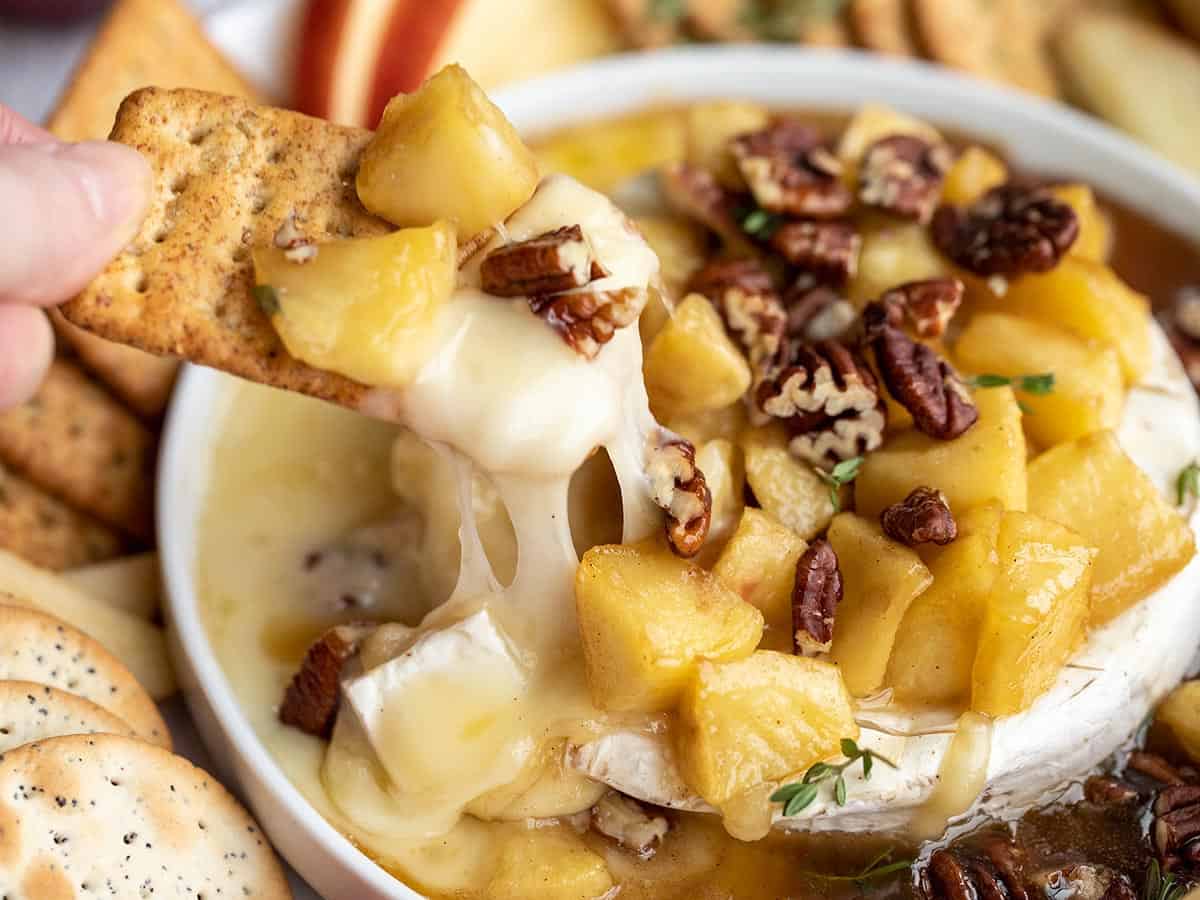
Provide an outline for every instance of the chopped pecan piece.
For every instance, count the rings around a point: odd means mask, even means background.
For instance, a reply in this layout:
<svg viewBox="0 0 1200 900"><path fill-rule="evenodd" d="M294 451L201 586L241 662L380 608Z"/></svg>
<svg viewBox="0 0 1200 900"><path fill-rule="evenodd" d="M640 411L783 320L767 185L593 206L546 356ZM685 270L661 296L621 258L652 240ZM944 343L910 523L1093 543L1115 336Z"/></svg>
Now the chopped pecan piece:
<svg viewBox="0 0 1200 900"><path fill-rule="evenodd" d="M861 242L861 237L852 225L846 222L788 221L776 228L770 237L770 244L783 258L819 282L836 286L844 285L856 272Z"/></svg>
<svg viewBox="0 0 1200 900"><path fill-rule="evenodd" d="M327 738L331 732L340 701L340 678L343 667L356 653L361 642L375 626L362 624L339 625L326 631L309 648L298 671L289 684L279 711L279 721L311 735Z"/></svg>
<svg viewBox="0 0 1200 900"><path fill-rule="evenodd" d="M1014 276L1025 273L1050 271L1076 240L1079 229L1078 219L1070 206L1056 198L1045 188L1021 186L1009 183L994 188L964 210L948 205L940 206L932 219L932 237L938 249L964 268L984 276Z"/></svg>
<svg viewBox="0 0 1200 900"><path fill-rule="evenodd" d="M948 440L956 438L973 426L978 419L978 411L965 385L951 366L930 348L909 338L898 325L899 312L878 302L868 304L863 314L865 336L874 351L878 367L889 392L912 415L917 429L937 439Z"/></svg>
<svg viewBox="0 0 1200 900"><path fill-rule="evenodd" d="M696 555L702 547L711 523L712 499L704 474L695 464L695 449L691 443L681 438L673 438L661 443L652 438L647 450L646 469L654 502L668 514L666 532L671 549L680 557L689 558Z"/></svg>
<svg viewBox="0 0 1200 900"><path fill-rule="evenodd" d="M1034 895L1025 872L1024 856L1010 838L992 835L984 839L979 846L955 846L934 851L921 878L922 892L928 900L1033 900Z"/></svg>
<svg viewBox="0 0 1200 900"><path fill-rule="evenodd" d="M1155 851L1161 861L1167 864L1187 845L1200 838L1200 785L1170 785L1159 792L1153 807L1154 818L1151 833Z"/></svg>
<svg viewBox="0 0 1200 900"><path fill-rule="evenodd" d="M657 846L661 844L669 829L668 821L663 816L650 816L642 805L635 800L615 791L608 791L591 810L591 824L596 831L615 841L621 846L647 859L653 856Z"/></svg>
<svg viewBox="0 0 1200 900"><path fill-rule="evenodd" d="M828 652L831 646L836 609L843 596L843 584L838 558L831 544L826 539L816 539L806 550L798 560L792 596L792 614L795 652L800 655L813 656Z"/></svg>
<svg viewBox="0 0 1200 900"><path fill-rule="evenodd" d="M762 373L754 395L755 406L765 415L785 420L792 435L790 446L792 453L814 465L827 467L873 450L881 444L886 420L885 408L874 375L855 353L838 341L809 342L789 339L772 369Z"/></svg>
<svg viewBox="0 0 1200 900"><path fill-rule="evenodd" d="M955 540L957 536L957 526L945 495L940 491L927 487L917 487L902 501L885 508L880 515L882 530L891 538L910 547L930 542L943 546Z"/></svg>
<svg viewBox="0 0 1200 900"><path fill-rule="evenodd" d="M1127 761L1127 768L1138 772L1164 784L1171 785L1178 785L1185 784L1188 779L1175 767L1160 755L1142 750L1136 750L1131 753Z"/></svg>
<svg viewBox="0 0 1200 900"><path fill-rule="evenodd" d="M1130 785L1112 776L1102 776L1096 775L1088 778L1084 783L1084 796L1087 801L1094 804L1106 806L1130 804L1137 801L1139 797L1137 790Z"/></svg>
<svg viewBox="0 0 1200 900"><path fill-rule="evenodd" d="M897 306L912 326L916 334L922 338L936 338L942 336L962 303L964 291L963 283L957 279L945 277L909 282L887 291L880 300L884 304Z"/></svg>
<svg viewBox="0 0 1200 900"><path fill-rule="evenodd" d="M878 140L865 151L859 169L859 199L863 204L903 218L916 220L922 224L928 223L937 204L944 177L952 161L950 148L941 142L932 143L914 135L895 134Z"/></svg>
<svg viewBox="0 0 1200 900"><path fill-rule="evenodd" d="M680 213L700 223L715 233L731 246L750 253L752 246L743 231L737 214L738 210L746 205L747 199L731 193L724 188L708 170L681 161L665 166L660 175L660 184L670 206Z"/></svg>
<svg viewBox="0 0 1200 900"><path fill-rule="evenodd" d="M483 261L480 270L481 286L486 293L499 297L542 296L556 294L586 285L593 277L594 258L591 247L578 224L548 232L527 240L507 244L491 251Z"/></svg>
<svg viewBox="0 0 1200 900"><path fill-rule="evenodd" d="M852 195L841 180L842 165L835 155L817 142L812 130L784 119L763 130L735 138L730 146L733 157L759 206L771 212L810 218L835 218L844 214L852 205Z"/></svg>
<svg viewBox="0 0 1200 900"><path fill-rule="evenodd" d="M694 275L689 288L706 296L719 311L729 332L737 338L746 351L753 367L777 355L787 328L787 315L770 275L759 262L752 259L712 261Z"/></svg>
<svg viewBox="0 0 1200 900"><path fill-rule="evenodd" d="M578 290L550 296L530 296L529 303L532 311L548 323L578 354L592 360L612 338L617 330L636 322L648 299L648 293L645 289L632 287L612 290Z"/></svg>

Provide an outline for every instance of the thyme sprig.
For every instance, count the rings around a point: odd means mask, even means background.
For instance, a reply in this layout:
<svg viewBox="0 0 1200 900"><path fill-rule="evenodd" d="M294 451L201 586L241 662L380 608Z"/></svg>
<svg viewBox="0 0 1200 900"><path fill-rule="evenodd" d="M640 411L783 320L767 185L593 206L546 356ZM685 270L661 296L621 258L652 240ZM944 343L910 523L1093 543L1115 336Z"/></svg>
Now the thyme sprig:
<svg viewBox="0 0 1200 900"><path fill-rule="evenodd" d="M1200 462L1192 461L1177 475L1176 484L1177 505L1182 507L1187 504L1189 498L1200 498Z"/></svg>
<svg viewBox="0 0 1200 900"><path fill-rule="evenodd" d="M847 798L847 788L844 773L848 768L861 761L863 778L869 780L875 762L878 761L892 768L897 768L895 763L870 750L860 748L852 738L842 738L840 748L845 761L837 764L824 762L815 763L807 770L801 781L783 785L770 796L770 801L783 804L783 816L794 816L812 804L819 795L821 785L832 781L834 802L839 806L844 806Z"/></svg>
<svg viewBox="0 0 1200 900"><path fill-rule="evenodd" d="M1040 373L1014 376L1006 376L995 374L983 374L974 376L968 379L968 385L973 388L994 388L1008 386L1012 386L1021 391L1036 396L1044 396L1054 392L1056 380L1054 373Z"/></svg>
<svg viewBox="0 0 1200 900"><path fill-rule="evenodd" d="M840 491L843 486L852 482L857 478L864 461L864 456L859 456L837 463L829 473L819 468L814 469L818 476L829 486L831 502L835 513L841 512L841 496Z"/></svg>
<svg viewBox="0 0 1200 900"><path fill-rule="evenodd" d="M1147 870L1143 893L1143 900L1182 900L1189 890L1189 885L1172 873L1162 871L1157 860L1152 860Z"/></svg>
<svg viewBox="0 0 1200 900"><path fill-rule="evenodd" d="M861 888L868 882L882 878L899 872L911 870L916 860L903 858L891 861L893 850L889 848L882 851L857 874L849 875L831 875L815 872L805 872L809 877L828 882L853 882Z"/></svg>
<svg viewBox="0 0 1200 900"><path fill-rule="evenodd" d="M782 221L781 217L758 207L739 210L737 216L743 230L750 236L760 240L768 240L780 225Z"/></svg>

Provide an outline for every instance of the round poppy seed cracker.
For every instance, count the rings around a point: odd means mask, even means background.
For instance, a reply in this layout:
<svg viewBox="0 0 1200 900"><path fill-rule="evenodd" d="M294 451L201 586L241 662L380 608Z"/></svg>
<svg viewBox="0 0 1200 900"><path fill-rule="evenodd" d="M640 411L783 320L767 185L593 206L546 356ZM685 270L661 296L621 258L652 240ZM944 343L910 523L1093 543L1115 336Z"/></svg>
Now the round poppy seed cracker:
<svg viewBox="0 0 1200 900"><path fill-rule="evenodd" d="M46 685L22 681L0 681L0 755L28 743L66 735L106 733L135 737L132 728L118 717L86 699Z"/></svg>
<svg viewBox="0 0 1200 900"><path fill-rule="evenodd" d="M173 897L281 900L292 897L276 855L252 818L216 780L184 759L156 746L121 736L102 734L61 737L27 745L0 757L0 895L15 900Z"/></svg>
<svg viewBox="0 0 1200 900"><path fill-rule="evenodd" d="M138 737L170 749L170 734L154 702L124 665L90 637L49 615L24 608L0 605L0 680L28 681L51 686L91 701L127 723Z"/></svg>

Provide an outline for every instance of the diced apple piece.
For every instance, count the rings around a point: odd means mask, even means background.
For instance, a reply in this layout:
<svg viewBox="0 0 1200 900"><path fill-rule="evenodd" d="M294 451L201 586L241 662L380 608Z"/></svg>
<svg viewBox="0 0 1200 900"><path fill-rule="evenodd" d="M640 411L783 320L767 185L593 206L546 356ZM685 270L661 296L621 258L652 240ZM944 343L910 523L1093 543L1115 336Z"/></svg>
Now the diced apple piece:
<svg viewBox="0 0 1200 900"><path fill-rule="evenodd" d="M561 828L522 831L509 838L502 851L499 866L488 886L486 896L495 900L597 900L608 895L615 885L602 857L590 850L579 836Z"/></svg>
<svg viewBox="0 0 1200 900"><path fill-rule="evenodd" d="M790 653L793 645L791 601L798 561L808 544L797 534L760 509L747 508L733 534L713 567L714 574L728 587L763 612L765 622L764 647Z"/></svg>
<svg viewBox="0 0 1200 900"><path fill-rule="evenodd" d="M837 148L837 155L844 167L851 183L855 183L858 164L866 150L875 142L885 137L900 134L917 136L931 142L941 141L939 133L929 124L892 108L879 104L869 103L860 107L843 132Z"/></svg>
<svg viewBox="0 0 1200 900"><path fill-rule="evenodd" d="M738 526L745 506L745 476L741 449L728 439L715 439L700 446L696 452L696 465L704 475L712 497L712 507L708 535L698 560L704 566L717 557L726 541Z"/></svg>
<svg viewBox="0 0 1200 900"><path fill-rule="evenodd" d="M637 546L607 545L593 548L584 555L576 574L576 601L588 683L595 705L609 711L659 712L671 709L701 660L731 661L749 655L760 641L763 627L762 614L704 569L678 558L662 547L645 543Z"/></svg>
<svg viewBox="0 0 1200 900"><path fill-rule="evenodd" d="M1110 255L1112 244L1112 230L1110 220L1097 202L1093 189L1088 185L1080 183L1072 183L1051 187L1051 194L1071 207L1076 214L1079 224L1079 233L1069 252L1077 256L1099 263L1105 263Z"/></svg>
<svg viewBox="0 0 1200 900"><path fill-rule="evenodd" d="M684 437L697 446L716 439L727 439L738 443L747 426L746 405L740 401L719 409L669 417L662 423L670 430Z"/></svg>
<svg viewBox="0 0 1200 900"><path fill-rule="evenodd" d="M720 316L709 300L700 294L691 294L682 301L648 348L644 364L646 386L655 414L663 417L725 407L740 399L751 384L751 372L746 358L727 333Z"/></svg>
<svg viewBox="0 0 1200 900"><path fill-rule="evenodd" d="M850 513L844 513L835 517L829 529L828 539L838 557L844 588L844 597L836 609L831 658L841 669L847 687L854 696L869 695L881 688L900 624L913 601L933 583L930 571L913 550L887 538L876 523Z"/></svg>
<svg viewBox="0 0 1200 900"><path fill-rule="evenodd" d="M358 197L369 210L400 226L426 225L442 218L454 222L463 236L470 236L502 221L531 197L538 183L537 159L502 113L462 68L452 64L433 76L416 92L390 100L375 136L363 152L357 179Z"/></svg>
<svg viewBox="0 0 1200 900"><path fill-rule="evenodd" d="M762 508L805 540L810 540L826 528L835 513L829 487L811 467L792 456L787 447L787 435L780 425L771 425L745 431L740 442L744 453L747 482Z"/></svg>
<svg viewBox="0 0 1200 900"><path fill-rule="evenodd" d="M928 229L915 223L898 223L880 220L873 222L863 230L857 272L847 287L847 298L858 307L877 299L886 291L903 283L940 277L950 274L950 266L933 245Z"/></svg>
<svg viewBox="0 0 1200 900"><path fill-rule="evenodd" d="M1093 623L1105 623L1161 587L1186 565L1195 554L1194 535L1184 519L1123 450L1112 433L1105 430L1056 447L1033 460L1029 466L1030 511L1072 528L1100 550L1092 582L1091 610Z"/></svg>
<svg viewBox="0 0 1200 900"><path fill-rule="evenodd" d="M971 709L995 717L1014 714L1029 707L1051 684L1085 635L1088 619L1088 595L1096 551L1084 538L1064 526L1032 514L1009 512L1001 520L997 548L1001 572L989 593L973 670Z"/></svg>
<svg viewBox="0 0 1200 900"><path fill-rule="evenodd" d="M1008 177L1007 165L1001 159L981 146L971 144L961 153L947 172L943 183L942 202L962 206L968 205L979 199L988 191L1004 183Z"/></svg>
<svg viewBox="0 0 1200 900"><path fill-rule="evenodd" d="M1017 390L1017 396L1030 412L1024 419L1025 430L1038 446L1049 447L1103 429L1114 428L1119 424L1124 403L1124 383L1116 351L1109 345L1083 339L1054 325L1025 318L1001 314L980 314L973 318L963 332L955 348L957 361L964 370L977 374L996 374L1006 376L1052 373L1055 379L1053 392L1037 395Z"/></svg>
<svg viewBox="0 0 1200 900"><path fill-rule="evenodd" d="M1193 680L1185 682L1176 687L1157 709L1156 714L1157 724L1163 727L1180 750L1184 752L1193 763L1200 763L1200 681Z"/></svg>
<svg viewBox="0 0 1200 900"><path fill-rule="evenodd" d="M610 121L595 122L560 131L537 147L537 156L544 171L565 173L601 192L611 192L624 182L671 162L682 160L685 154L685 126L682 112L658 110Z"/></svg>
<svg viewBox="0 0 1200 900"><path fill-rule="evenodd" d="M894 689L896 699L907 704L936 706L965 705L970 696L972 672L982 619L990 589L999 573L997 542L1003 508L995 501L957 515L958 538L947 546L930 552L928 562L934 584L912 602L900 626L887 671L886 683Z"/></svg>
<svg viewBox="0 0 1200 900"><path fill-rule="evenodd" d="M379 237L342 240L316 245L316 255L304 263L289 260L289 251L273 247L256 248L253 253L259 300L291 356L312 366L336 372L369 385L400 387L409 383L430 352L433 321L437 308L449 300L455 288L457 243L454 227L441 221L431 227L405 229Z"/></svg>
<svg viewBox="0 0 1200 900"><path fill-rule="evenodd" d="M721 664L702 663L681 699L675 752L686 782L706 801L717 806L762 783L802 771L815 762L837 755L841 738L858 738L859 729L854 719L850 695L836 666L822 661L763 650L741 661Z"/></svg>
<svg viewBox="0 0 1200 900"><path fill-rule="evenodd" d="M1020 277L1010 284L1004 296L996 299L994 308L1010 313L1057 324L1082 336L1110 344L1117 349L1126 383L1136 383L1147 373L1151 361L1149 304L1146 298L1129 287L1107 265L1069 255L1048 273Z"/></svg>
<svg viewBox="0 0 1200 900"><path fill-rule="evenodd" d="M634 222L651 248L659 258L661 275L666 294L659 293L648 302L639 322L642 339L648 344L667 322L671 313L670 305L682 295L690 278L706 261L709 252L708 233L695 223L677 216L655 215L634 218Z"/></svg>
<svg viewBox="0 0 1200 900"><path fill-rule="evenodd" d="M900 434L885 444L883 448L868 455L855 483L857 508L862 515L875 519L884 508L904 499L916 487L925 486L939 489L946 495L952 511L967 510L996 498L1008 509L1024 510L1027 506L1026 443L1022 425L1022 414L1010 387L977 390L973 396L979 411L979 421L960 437L950 441L940 441L915 431Z"/></svg>
<svg viewBox="0 0 1200 900"><path fill-rule="evenodd" d="M711 171L722 184L731 189L745 188L744 182L730 152L730 141L739 135L759 130L767 126L770 120L769 110L760 104L738 101L708 101L689 106L686 116L686 160L691 164Z"/></svg>

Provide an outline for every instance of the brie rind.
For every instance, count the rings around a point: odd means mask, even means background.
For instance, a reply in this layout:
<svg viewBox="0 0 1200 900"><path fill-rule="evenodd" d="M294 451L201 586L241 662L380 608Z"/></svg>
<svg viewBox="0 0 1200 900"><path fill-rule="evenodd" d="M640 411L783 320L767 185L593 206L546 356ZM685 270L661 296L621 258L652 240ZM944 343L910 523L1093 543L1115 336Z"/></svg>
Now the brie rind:
<svg viewBox="0 0 1200 900"><path fill-rule="evenodd" d="M1089 634L1085 643L1048 691L1026 711L994 722L985 790L967 814L1012 815L1088 772L1128 741L1155 704L1184 676L1200 645L1200 618L1193 607L1200 589L1200 557L1155 594ZM846 771L847 799L842 807L824 794L798 815L785 819L776 811L776 827L816 831L885 831L909 826L938 783L940 765L955 732L952 720L931 724L928 715L914 716L899 708L860 710L861 745L897 762L896 770L876 764L869 780L863 780L859 766ZM1150 377L1130 391L1118 436L1124 449L1164 492L1169 492L1179 471L1200 455L1200 416L1195 393L1160 329L1153 327L1155 363ZM632 797L658 805L687 810L712 810L684 786L667 736L636 731L618 731L569 750L568 761L587 774ZM1200 517L1192 515L1191 528L1198 530Z"/></svg>

